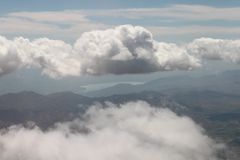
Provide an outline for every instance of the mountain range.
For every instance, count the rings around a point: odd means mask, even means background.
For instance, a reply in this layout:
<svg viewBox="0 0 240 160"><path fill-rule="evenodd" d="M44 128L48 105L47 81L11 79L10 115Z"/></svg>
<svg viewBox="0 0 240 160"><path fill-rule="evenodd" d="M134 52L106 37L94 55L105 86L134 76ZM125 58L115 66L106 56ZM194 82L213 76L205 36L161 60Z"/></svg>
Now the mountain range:
<svg viewBox="0 0 240 160"><path fill-rule="evenodd" d="M232 70L230 71L220 72L220 73L201 76L202 77L195 77L187 75L174 76L170 77L156 79L151 81L149 81L143 84L138 84L136 85L124 83L115 85L110 87L85 93L82 93L88 96L96 97L109 96L117 94L121 94L138 93L144 91L155 91L170 95L174 94L178 92L195 90L199 91L203 91L208 90L224 93L231 94L240 95L240 70Z"/></svg>

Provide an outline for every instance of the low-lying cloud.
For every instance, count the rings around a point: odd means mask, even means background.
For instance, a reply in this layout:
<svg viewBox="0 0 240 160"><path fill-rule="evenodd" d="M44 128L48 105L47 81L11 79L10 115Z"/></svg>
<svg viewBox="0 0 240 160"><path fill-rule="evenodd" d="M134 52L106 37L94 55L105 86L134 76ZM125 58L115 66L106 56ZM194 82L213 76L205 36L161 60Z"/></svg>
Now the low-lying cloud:
<svg viewBox="0 0 240 160"><path fill-rule="evenodd" d="M218 146L214 141L204 134L204 130L187 117L178 116L170 110L155 108L144 102L131 102L118 106L113 104L97 105L90 107L81 118L74 121L56 125L56 127L47 131L43 131L37 128L28 129L20 126L13 126L5 130L2 130L0 136L0 160L15 160L19 159L30 160L77 160L81 159L94 160L150 160L154 159L175 160L217 160L216 153Z"/></svg>
<svg viewBox="0 0 240 160"><path fill-rule="evenodd" d="M20 37L10 40L0 36L0 75L6 74L23 67L27 68L36 67L41 69L42 73L54 78L68 76L77 76L85 74L99 75L108 74L122 74L147 73L159 71L180 70L191 70L201 67L201 63L202 59L214 59L232 61L230 62L239 63L240 57L239 48L240 44L239 40L226 40L206 38L197 39L188 44L182 45L160 42L154 40L152 34L144 28L139 26L124 25L110 29L87 32L83 33L77 41L72 45L60 40L51 40L47 38L42 38L30 41L31 40Z"/></svg>

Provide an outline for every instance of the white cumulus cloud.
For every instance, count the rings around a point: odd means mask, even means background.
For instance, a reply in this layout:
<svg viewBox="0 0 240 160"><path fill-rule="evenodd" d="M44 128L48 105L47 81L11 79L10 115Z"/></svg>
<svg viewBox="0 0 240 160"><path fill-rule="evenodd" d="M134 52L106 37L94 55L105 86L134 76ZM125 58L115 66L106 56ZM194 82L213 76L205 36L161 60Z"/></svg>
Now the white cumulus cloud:
<svg viewBox="0 0 240 160"><path fill-rule="evenodd" d="M204 134L204 130L189 118L179 116L167 109L161 109L153 107L146 103L141 102L131 102L118 106L113 104L97 105L90 107L85 114L81 118L71 122L56 125L56 127L47 131L42 131L37 128L28 129L20 126L13 126L5 130L2 130L0 136L0 160L15 160L19 159L30 160L77 160L81 159L94 160L131 160L150 160L154 159L175 160L217 160L216 153L218 146L214 141Z"/></svg>
<svg viewBox="0 0 240 160"><path fill-rule="evenodd" d="M20 55L17 53L16 48L13 44L12 41L10 41L5 38L0 36L0 75L6 74L11 72L15 70L21 66L21 64L22 64Z"/></svg>
<svg viewBox="0 0 240 160"><path fill-rule="evenodd" d="M106 74L122 74L147 73L159 71L182 70L191 70L200 67L202 59L212 59L229 61L235 63L240 63L240 40L229 40L205 38L197 39L190 43L189 44L181 45L170 43L159 42L154 39L150 31L140 26L124 25L111 29L91 31L83 33L76 42L72 45L60 40L53 40L46 38L42 38L31 40L20 37L10 40L0 36L0 75L6 74L23 67L36 67L41 69L42 73L54 78L68 76L79 76L85 74L101 75Z"/></svg>
<svg viewBox="0 0 240 160"><path fill-rule="evenodd" d="M192 43L188 44L187 49L189 53L190 54L201 58L215 60L223 60L232 62L236 63L240 63L240 40L227 40L219 39L205 38L201 38L193 41Z"/></svg>
<svg viewBox="0 0 240 160"><path fill-rule="evenodd" d="M113 29L109 29L102 31L97 31L87 32L82 35L77 41L74 46L75 51L79 54L79 59L82 59L82 72L92 74L104 74L111 73L115 74L134 73L146 73L158 71L182 69L185 70L196 68L200 66L198 59L192 56L187 54L185 50L180 48L174 44L160 43L154 40L151 33L143 27L138 26L124 25L125 26L120 26Z"/></svg>
<svg viewBox="0 0 240 160"><path fill-rule="evenodd" d="M6 74L22 67L37 67L42 69L42 73L50 76L51 77L56 77L72 75L78 75L80 67L79 66L79 62L73 59L72 52L72 46L62 41L58 40L52 40L45 38L38 39L31 41L29 39L25 39L21 37L16 38L12 41L7 39L3 37L0 37L0 55L1 59L0 68L1 70L0 75Z"/></svg>

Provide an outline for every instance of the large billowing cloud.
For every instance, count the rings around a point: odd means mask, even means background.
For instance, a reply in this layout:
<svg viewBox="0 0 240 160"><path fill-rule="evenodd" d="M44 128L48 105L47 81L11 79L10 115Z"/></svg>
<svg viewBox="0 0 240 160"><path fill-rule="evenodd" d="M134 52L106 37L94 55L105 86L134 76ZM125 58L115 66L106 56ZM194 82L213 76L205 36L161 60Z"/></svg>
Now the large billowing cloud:
<svg viewBox="0 0 240 160"><path fill-rule="evenodd" d="M42 73L48 75L52 77L56 77L72 75L79 75L80 71L80 68L78 60L74 58L72 51L72 46L62 41L58 40L50 40L46 38L39 39L32 41L25 39L21 37L15 39L11 41L3 37L0 37L0 55L1 59L0 70L1 70L0 75L5 74L22 67L37 67L42 69Z"/></svg>
<svg viewBox="0 0 240 160"><path fill-rule="evenodd" d="M0 75L6 74L13 71L14 70L20 67L21 63L22 64L20 55L17 53L16 48L12 47L12 42L3 37L0 37Z"/></svg>
<svg viewBox="0 0 240 160"><path fill-rule="evenodd" d="M98 74L102 74L111 73L115 74L132 73L146 73L165 70L169 70L182 69L186 70L198 67L200 62L192 56L188 55L184 50L178 47L174 44L160 43L154 40L151 33L147 30L142 27L137 26L135 27L128 25L123 26L119 26L114 29L110 29L103 31L96 31L84 33L77 41L74 46L75 51L79 55L79 59L81 59L82 65L82 73Z"/></svg>
<svg viewBox="0 0 240 160"><path fill-rule="evenodd" d="M86 32L81 35L74 45L68 44L60 40L51 40L46 38L42 38L31 41L20 37L13 40L8 40L4 37L0 37L0 75L6 74L19 68L26 67L37 67L42 69L42 73L50 76L51 77L78 76L84 74L91 74L95 75L108 74L145 73L169 70L189 70L201 67L201 59L214 59L227 60L233 62L239 63L240 58L239 49L239 40L225 40L205 38L197 39L190 43L185 45L181 45L159 42L153 39L152 34L144 28L139 26L124 25L111 29Z"/></svg>
<svg viewBox="0 0 240 160"><path fill-rule="evenodd" d="M107 104L103 106L99 105L92 106L81 118L74 121L58 125L54 128L47 131L42 131L37 128L28 129L18 126L13 126L6 130L2 130L0 136L0 160L16 160L20 159L29 160L87 160L150 160L154 159L175 160L217 160L216 153L218 146L215 142L205 135L203 129L194 123L190 118L177 116L176 114L167 109L163 109L155 108L144 102L131 102L118 106L111 104Z"/></svg>
<svg viewBox="0 0 240 160"><path fill-rule="evenodd" d="M201 38L195 40L187 46L187 50L191 55L206 59L217 60L224 60L236 63L240 63L240 40L225 40L219 39L205 38Z"/></svg>

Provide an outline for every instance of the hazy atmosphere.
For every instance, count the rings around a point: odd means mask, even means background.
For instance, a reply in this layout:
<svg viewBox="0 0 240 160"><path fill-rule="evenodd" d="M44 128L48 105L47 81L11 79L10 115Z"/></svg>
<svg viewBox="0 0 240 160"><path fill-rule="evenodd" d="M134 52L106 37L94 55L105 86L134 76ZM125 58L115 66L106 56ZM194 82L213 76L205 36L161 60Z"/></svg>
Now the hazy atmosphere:
<svg viewBox="0 0 240 160"><path fill-rule="evenodd" d="M240 156L240 15L240 2L236 0L215 0L209 1L201 0L160 0L156 1L138 0L104 0L100 1L92 0L49 0L36 1L30 0L9 0L0 2L0 160L75 160L79 159L96 160L149 160L153 159L166 160L238 160Z"/></svg>

